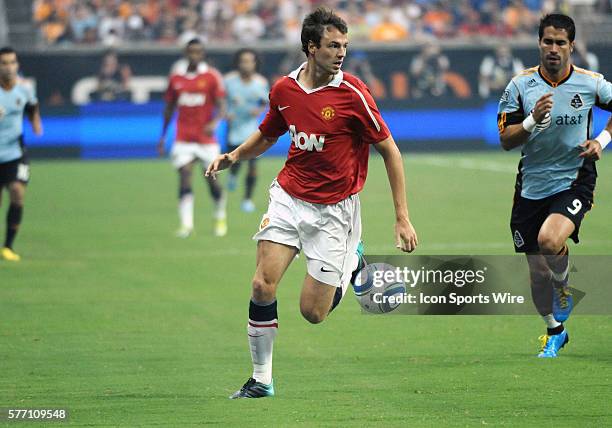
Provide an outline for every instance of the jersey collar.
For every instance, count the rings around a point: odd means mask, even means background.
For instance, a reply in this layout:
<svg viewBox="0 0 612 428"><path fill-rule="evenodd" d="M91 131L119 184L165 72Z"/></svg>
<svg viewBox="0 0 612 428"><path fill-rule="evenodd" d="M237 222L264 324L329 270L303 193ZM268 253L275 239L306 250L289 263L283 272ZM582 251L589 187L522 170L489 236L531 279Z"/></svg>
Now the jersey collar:
<svg viewBox="0 0 612 428"><path fill-rule="evenodd" d="M572 76L574 70L574 66L570 63L570 68L566 76L562 78L559 82L552 82L545 77L544 75L541 71L541 64L538 68L538 73L542 80L550 86L554 88L555 88L564 83Z"/></svg>
<svg viewBox="0 0 612 428"><path fill-rule="evenodd" d="M307 62L304 62L295 70L288 74L288 77L294 80L302 90L308 94L315 92L322 89L330 86L335 87L339 87L343 80L343 73L341 70L335 74L333 79L326 85L312 89L305 88L298 80L298 76L301 70L306 66Z"/></svg>
<svg viewBox="0 0 612 428"><path fill-rule="evenodd" d="M192 78L200 74L206 73L210 69L207 63L203 61L199 63L196 72L187 72L189 64L188 60L182 59L175 63L174 68L173 66L172 74L180 75L188 78Z"/></svg>

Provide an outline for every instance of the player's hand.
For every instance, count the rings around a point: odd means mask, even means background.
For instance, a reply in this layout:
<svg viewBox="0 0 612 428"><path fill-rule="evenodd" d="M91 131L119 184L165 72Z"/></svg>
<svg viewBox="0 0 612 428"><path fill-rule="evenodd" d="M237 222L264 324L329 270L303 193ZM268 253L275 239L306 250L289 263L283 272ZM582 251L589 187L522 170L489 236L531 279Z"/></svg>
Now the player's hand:
<svg viewBox="0 0 612 428"><path fill-rule="evenodd" d="M230 153L220 155L210 164L205 172L205 177L211 177L216 180L216 176L219 171L226 169L236 162L234 158Z"/></svg>
<svg viewBox="0 0 612 428"><path fill-rule="evenodd" d="M162 157L164 156L165 152L165 138L163 137L161 137L158 143L156 148L159 156Z"/></svg>
<svg viewBox="0 0 612 428"><path fill-rule="evenodd" d="M602 148L600 144L597 140L588 140L579 145L583 151L579 155L579 157L589 159L600 160L602 156Z"/></svg>
<svg viewBox="0 0 612 428"><path fill-rule="evenodd" d="M553 105L553 93L548 93L544 95L537 101L532 113L534 119L538 124L543 122L546 118L547 115L550 115Z"/></svg>
<svg viewBox="0 0 612 428"><path fill-rule="evenodd" d="M415 230L413 226L409 220L400 220L395 223L396 244L396 248L400 249L405 252L411 252L415 250L418 244L418 238Z"/></svg>

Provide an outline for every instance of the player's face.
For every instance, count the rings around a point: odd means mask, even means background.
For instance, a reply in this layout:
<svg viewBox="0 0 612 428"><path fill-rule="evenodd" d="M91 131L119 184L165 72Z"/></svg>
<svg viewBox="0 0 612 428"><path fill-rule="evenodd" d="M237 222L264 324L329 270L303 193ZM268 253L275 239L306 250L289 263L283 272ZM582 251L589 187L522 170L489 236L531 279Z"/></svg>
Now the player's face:
<svg viewBox="0 0 612 428"><path fill-rule="evenodd" d="M191 44L186 49L186 56L190 64L195 65L203 61L204 57L204 47L200 44Z"/></svg>
<svg viewBox="0 0 612 428"><path fill-rule="evenodd" d="M561 71L566 69L568 65L571 53L573 49L574 43L569 41L568 35L566 29L558 29L552 26L544 28L542 39L539 41L540 57L541 63L549 74L556 74Z"/></svg>
<svg viewBox="0 0 612 428"><path fill-rule="evenodd" d="M238 68L240 73L244 75L249 75L253 74L256 70L256 59L255 55L251 52L245 52L241 54L238 63Z"/></svg>
<svg viewBox="0 0 612 428"><path fill-rule="evenodd" d="M0 79L5 81L9 80L13 80L17 77L18 69L18 64L17 57L15 53L8 53L6 54L0 55Z"/></svg>
<svg viewBox="0 0 612 428"><path fill-rule="evenodd" d="M337 28L330 26L324 30L319 47L314 47L312 52L313 52L316 65L322 69L325 72L333 75L337 73L340 69L347 52L348 42L348 35L341 33Z"/></svg>

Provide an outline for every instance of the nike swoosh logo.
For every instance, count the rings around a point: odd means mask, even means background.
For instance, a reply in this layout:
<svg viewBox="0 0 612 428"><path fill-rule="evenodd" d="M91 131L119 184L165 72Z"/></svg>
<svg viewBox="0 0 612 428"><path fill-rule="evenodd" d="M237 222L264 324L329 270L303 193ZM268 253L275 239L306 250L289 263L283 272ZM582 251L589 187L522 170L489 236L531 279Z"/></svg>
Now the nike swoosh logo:
<svg viewBox="0 0 612 428"><path fill-rule="evenodd" d="M325 267L322 267L320 268L321 272L333 272L333 270L327 270L323 268Z"/></svg>
<svg viewBox="0 0 612 428"><path fill-rule="evenodd" d="M282 111L290 107L291 106L279 106L278 109L280 111Z"/></svg>

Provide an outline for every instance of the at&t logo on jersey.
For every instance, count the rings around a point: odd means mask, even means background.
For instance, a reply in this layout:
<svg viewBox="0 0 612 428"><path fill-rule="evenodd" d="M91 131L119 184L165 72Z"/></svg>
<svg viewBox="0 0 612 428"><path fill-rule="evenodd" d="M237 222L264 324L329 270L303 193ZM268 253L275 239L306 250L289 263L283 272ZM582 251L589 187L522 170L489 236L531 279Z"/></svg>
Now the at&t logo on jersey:
<svg viewBox="0 0 612 428"><path fill-rule="evenodd" d="M289 130L292 144L297 148L302 150L311 151L315 150L320 153L323 149L325 137L323 136L318 136L318 137L314 134L307 135L306 133L296 131L295 125L290 125Z"/></svg>
<svg viewBox="0 0 612 428"><path fill-rule="evenodd" d="M191 107L195 107L204 105L206 100L205 94L184 92L180 94L177 102L179 106Z"/></svg>

